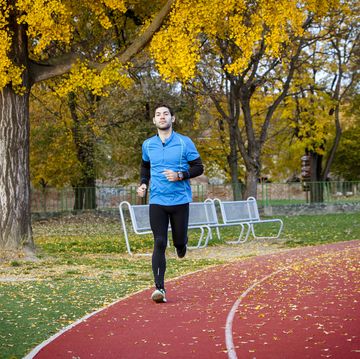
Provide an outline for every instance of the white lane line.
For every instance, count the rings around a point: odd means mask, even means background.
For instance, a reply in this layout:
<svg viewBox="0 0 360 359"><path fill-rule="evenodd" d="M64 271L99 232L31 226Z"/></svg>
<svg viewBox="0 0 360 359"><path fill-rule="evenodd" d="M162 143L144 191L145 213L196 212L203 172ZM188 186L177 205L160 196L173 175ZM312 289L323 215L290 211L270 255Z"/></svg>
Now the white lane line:
<svg viewBox="0 0 360 359"><path fill-rule="evenodd" d="M29 352L23 359L33 359L40 351L43 348L60 336L74 327L91 317L110 307L131 297L146 291L151 288L144 288L136 292L131 293L124 297L117 300L112 303L93 312L88 314L71 324L62 329L58 332L43 342L38 345ZM230 333L229 334L229 341L228 338L228 334L226 336L226 342L227 348L231 347L234 356L228 358L237 359L236 353L234 347L232 336L232 322L236 311L239 304L254 287L274 275L288 268L292 267L294 263L289 266L272 273L255 283L244 292L238 300L239 302L235 308L236 303L235 301L233 308L228 316L226 324L226 333ZM232 264L216 264L208 267L197 270L168 280L168 282L173 282L177 280L181 280L182 278L203 272L209 271L217 267L226 267ZM229 315L233 311L232 317L230 323L230 327L228 327ZM345 250L349 250L352 248L344 248L339 251ZM230 350L228 349L229 354Z"/></svg>
<svg viewBox="0 0 360 359"><path fill-rule="evenodd" d="M232 325L235 314L241 302L247 295L247 294L257 286L271 277L291 267L285 267L273 272L254 283L244 291L238 299L234 304L229 313L227 317L225 329L225 334L226 346L228 354L228 359L237 359L237 355L234 346L233 338L232 333Z"/></svg>
<svg viewBox="0 0 360 359"><path fill-rule="evenodd" d="M244 291L238 299L233 305L227 317L225 329L225 336L226 346L228 354L228 359L238 359L234 345L232 331L232 325L235 314L239 306L242 301L248 294L252 290L257 286L273 276L285 270L290 269L299 263L310 262L317 260L320 256L330 256L340 252L350 251L354 249L359 249L359 247L347 247L334 250L329 253L319 253L321 254L314 253L314 257L305 259L304 261L297 261L289 265L271 273L264 277L254 283Z"/></svg>

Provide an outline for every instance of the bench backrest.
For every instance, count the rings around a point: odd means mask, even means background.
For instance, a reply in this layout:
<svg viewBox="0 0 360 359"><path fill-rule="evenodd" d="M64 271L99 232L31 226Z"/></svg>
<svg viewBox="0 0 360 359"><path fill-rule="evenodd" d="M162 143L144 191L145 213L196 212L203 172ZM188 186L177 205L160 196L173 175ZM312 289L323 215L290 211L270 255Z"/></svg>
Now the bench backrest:
<svg viewBox="0 0 360 359"><path fill-rule="evenodd" d="M152 228L150 227L149 212L149 205L130 205L128 206L132 223L134 230L140 232L144 231L148 231Z"/></svg>
<svg viewBox="0 0 360 359"><path fill-rule="evenodd" d="M195 227L201 225L214 225L218 223L218 221L214 204L211 202L191 202L189 208L189 227ZM149 205L132 205L128 206L133 227L135 231L139 232L148 231L152 228L150 227L149 214Z"/></svg>
<svg viewBox="0 0 360 359"><path fill-rule="evenodd" d="M224 223L231 223L251 221L259 221L260 219L259 213L257 205L256 199L250 196L247 200L237 201L223 201L217 200L220 206L221 213L222 217Z"/></svg>
<svg viewBox="0 0 360 359"><path fill-rule="evenodd" d="M213 202L191 202L189 208L189 227L193 226L202 225L214 225L218 223L215 207Z"/></svg>

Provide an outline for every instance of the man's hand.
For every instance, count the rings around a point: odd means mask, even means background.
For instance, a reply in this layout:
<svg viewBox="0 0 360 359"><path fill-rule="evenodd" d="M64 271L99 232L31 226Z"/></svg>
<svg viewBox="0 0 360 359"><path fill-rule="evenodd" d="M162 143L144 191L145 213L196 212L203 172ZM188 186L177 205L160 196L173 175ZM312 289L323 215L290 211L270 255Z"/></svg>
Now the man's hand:
<svg viewBox="0 0 360 359"><path fill-rule="evenodd" d="M142 184L137 188L137 192L138 196L143 197L144 197L146 192L147 186L146 184Z"/></svg>
<svg viewBox="0 0 360 359"><path fill-rule="evenodd" d="M165 170L163 173L166 177L168 181L175 182L173 181L178 181L178 176L177 172L170 170Z"/></svg>

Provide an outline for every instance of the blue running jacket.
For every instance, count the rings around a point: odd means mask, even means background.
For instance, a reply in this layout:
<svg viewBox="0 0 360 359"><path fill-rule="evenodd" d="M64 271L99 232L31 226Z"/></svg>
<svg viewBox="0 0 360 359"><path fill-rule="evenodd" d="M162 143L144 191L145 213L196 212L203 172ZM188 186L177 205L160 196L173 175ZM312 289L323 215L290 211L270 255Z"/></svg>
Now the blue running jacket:
<svg viewBox="0 0 360 359"><path fill-rule="evenodd" d="M192 201L192 193L189 179L174 182L168 181L163 172L165 170L188 172L189 168L188 162L199 158L200 156L194 144L190 138L172 131L171 135L163 144L158 134L144 141L142 148L142 159L146 162L150 162L150 197L149 204L172 205L176 205L188 203Z"/></svg>

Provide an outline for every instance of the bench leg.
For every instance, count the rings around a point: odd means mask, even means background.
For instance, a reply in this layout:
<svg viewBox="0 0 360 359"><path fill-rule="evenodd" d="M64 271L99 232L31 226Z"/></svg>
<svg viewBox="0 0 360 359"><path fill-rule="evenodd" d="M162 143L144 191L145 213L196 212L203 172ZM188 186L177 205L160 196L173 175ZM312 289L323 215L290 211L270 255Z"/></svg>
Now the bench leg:
<svg viewBox="0 0 360 359"><path fill-rule="evenodd" d="M203 248L207 247L208 243L211 238L211 228L209 227L205 227L207 230L208 231L206 236L204 244L199 246L198 248ZM199 242L200 244L200 241Z"/></svg>
<svg viewBox="0 0 360 359"><path fill-rule="evenodd" d="M231 244L237 244L246 242L250 234L251 230L251 225L247 223L243 223L245 224L239 224L241 227L241 231L238 240L234 241L226 241L226 243ZM246 234L244 239L242 239L243 234L245 230L244 225L247 225L248 228L247 229Z"/></svg>
<svg viewBox="0 0 360 359"><path fill-rule="evenodd" d="M120 213L120 217L124 234L125 242L127 250L127 251L131 256L132 254L130 247L126 225L122 206L126 205L130 206L131 205L127 202L122 202L119 207Z"/></svg>
<svg viewBox="0 0 360 359"><path fill-rule="evenodd" d="M256 236L255 231L254 224L255 223L251 224L251 228L252 236L256 239L277 239L279 238L283 228L283 222L280 220L275 220L271 222L276 222L280 223L280 226L278 231L276 235L277 236ZM258 222L261 223L265 223L263 222ZM268 223L270 223L269 221Z"/></svg>
<svg viewBox="0 0 360 359"><path fill-rule="evenodd" d="M204 248L206 247L211 236L211 231L209 227L208 226L204 226L204 227L200 227L201 232L200 237L196 246L188 246L188 249L199 249ZM202 244L203 239L205 234L205 228L209 231L207 233L206 235L204 244Z"/></svg>

